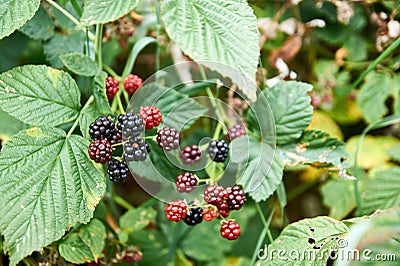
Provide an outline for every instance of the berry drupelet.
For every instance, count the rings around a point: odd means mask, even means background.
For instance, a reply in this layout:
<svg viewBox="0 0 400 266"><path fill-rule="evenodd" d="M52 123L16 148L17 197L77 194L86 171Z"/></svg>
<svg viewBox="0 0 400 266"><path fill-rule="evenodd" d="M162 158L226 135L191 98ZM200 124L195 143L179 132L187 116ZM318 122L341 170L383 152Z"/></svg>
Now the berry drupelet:
<svg viewBox="0 0 400 266"><path fill-rule="evenodd" d="M111 118L108 118L104 116L99 116L95 121L90 124L89 129L89 134L93 140L107 139L107 140L111 141L115 132L115 124Z"/></svg>
<svg viewBox="0 0 400 266"><path fill-rule="evenodd" d="M89 145L89 147L88 152L91 159L98 163L104 164L109 161L111 160L113 150L110 143L106 139L102 139L100 140L96 140Z"/></svg>
<svg viewBox="0 0 400 266"><path fill-rule="evenodd" d="M108 99L112 99L116 95L119 90L119 83L117 80L110 76L108 76L105 81L106 94Z"/></svg>
<svg viewBox="0 0 400 266"><path fill-rule="evenodd" d="M121 161L115 158L113 158L108 164L108 168L107 172L111 181L116 182L120 182L124 181L127 177L129 170L128 166L125 161Z"/></svg>
<svg viewBox="0 0 400 266"><path fill-rule="evenodd" d="M181 193L185 192L189 193L190 192L197 186L198 182L198 177L194 174L187 172L186 172L182 174L178 176L177 175L175 182L177 190Z"/></svg>
<svg viewBox="0 0 400 266"><path fill-rule="evenodd" d="M198 162L200 160L201 156L201 152L200 148L196 145L192 145L190 146L185 146L181 151L179 155L183 163L188 164L194 164Z"/></svg>
<svg viewBox="0 0 400 266"><path fill-rule="evenodd" d="M142 106L140 109L139 113L141 118L143 119L144 127L145 125L146 130L150 130L154 128L155 127L159 126L162 120L162 116L161 112L157 107L153 106Z"/></svg>
<svg viewBox="0 0 400 266"><path fill-rule="evenodd" d="M229 152L229 148L227 143L223 140L212 140L209 144L207 151L211 159L216 162L224 162L228 156Z"/></svg>
<svg viewBox="0 0 400 266"><path fill-rule="evenodd" d="M158 143L159 147L160 147L166 151L170 151L179 148L180 137L180 133L175 128L169 127L164 127L158 131L158 134L156 139Z"/></svg>

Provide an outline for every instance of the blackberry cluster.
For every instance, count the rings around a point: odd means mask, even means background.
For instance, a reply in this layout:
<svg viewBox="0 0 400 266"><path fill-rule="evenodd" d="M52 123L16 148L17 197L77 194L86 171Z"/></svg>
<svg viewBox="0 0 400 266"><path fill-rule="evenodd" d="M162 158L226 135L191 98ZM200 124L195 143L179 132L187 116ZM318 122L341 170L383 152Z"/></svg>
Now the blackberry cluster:
<svg viewBox="0 0 400 266"><path fill-rule="evenodd" d="M165 205L164 212L165 210L167 220L178 222L185 218L187 214L187 204L182 200L177 200L175 201L169 202L166 207Z"/></svg>
<svg viewBox="0 0 400 266"><path fill-rule="evenodd" d="M177 175L175 182L177 190L181 193L185 192L189 193L190 192L197 186L198 182L198 177L194 174L187 172L186 172L182 174L178 176Z"/></svg>
<svg viewBox="0 0 400 266"><path fill-rule="evenodd" d="M124 80L123 83L124 89L131 95L135 93L142 85L143 81L142 80L139 76L133 74L129 74Z"/></svg>
<svg viewBox="0 0 400 266"><path fill-rule="evenodd" d="M105 81L106 94L108 99L112 99L116 95L119 90L119 83L117 80L110 76L108 76Z"/></svg>
<svg viewBox="0 0 400 266"><path fill-rule="evenodd" d="M129 113L119 115L118 118L118 127L122 134L123 139L127 139L131 137L137 137L144 131L143 120L136 114L135 114L128 112Z"/></svg>
<svg viewBox="0 0 400 266"><path fill-rule="evenodd" d="M194 164L198 162L200 160L201 156L201 152L200 148L196 145L192 145L190 146L185 146L181 151L179 155L183 163L188 164Z"/></svg>
<svg viewBox="0 0 400 266"><path fill-rule="evenodd" d="M186 216L185 216L183 220L186 224L190 226L194 226L202 222L203 220L203 211L201 207L197 207L195 208L190 208L190 209ZM189 206L191 206L190 204Z"/></svg>
<svg viewBox="0 0 400 266"><path fill-rule="evenodd" d="M226 137L229 142L230 142L234 139L239 137L247 135L246 134L246 130L242 125L238 124L236 124L231 128L229 129L227 134Z"/></svg>
<svg viewBox="0 0 400 266"><path fill-rule="evenodd" d="M223 140L212 140L209 144L207 151L211 159L216 162L224 162L228 156L229 154L229 148L227 143Z"/></svg>
<svg viewBox="0 0 400 266"><path fill-rule="evenodd" d="M96 140L89 145L89 147L88 152L91 159L98 163L104 164L109 161L111 160L112 156L113 150L110 143L105 139L98 139L100 140Z"/></svg>
<svg viewBox="0 0 400 266"><path fill-rule="evenodd" d="M121 182L125 180L126 179L129 172L129 169L127 164L125 161L121 161L117 159L113 158L108 164L108 168L107 172L111 181L117 182Z"/></svg>
<svg viewBox="0 0 400 266"><path fill-rule="evenodd" d="M158 143L159 147L160 147L166 151L170 151L179 148L180 137L180 133L175 128L169 127L164 127L158 131L158 134L156 139Z"/></svg>
<svg viewBox="0 0 400 266"><path fill-rule="evenodd" d="M226 190L221 186L209 185L205 190L203 194L205 202L206 202L217 207L218 211L221 216L225 218L229 216L229 207L226 201L227 197L228 199L228 194Z"/></svg>
<svg viewBox="0 0 400 266"><path fill-rule="evenodd" d="M113 120L104 116L99 116L95 121L90 124L89 129L89 134L93 140L107 139L107 140L111 141L115 132L115 124Z"/></svg>
<svg viewBox="0 0 400 266"><path fill-rule="evenodd" d="M146 143L145 143L144 139L138 138L131 138L124 143L125 159L127 162L132 161L143 161L146 159L147 155Z"/></svg>
<svg viewBox="0 0 400 266"><path fill-rule="evenodd" d="M154 128L155 127L159 126L162 120L162 114L160 110L157 107L153 106L142 106L139 112L140 116L143 120L144 125L147 130L150 130Z"/></svg>
<svg viewBox="0 0 400 266"><path fill-rule="evenodd" d="M222 237L227 239L230 240L236 240L239 236L241 232L240 229L240 225L236 222L232 220L227 220L229 221L223 221L221 226L220 233Z"/></svg>

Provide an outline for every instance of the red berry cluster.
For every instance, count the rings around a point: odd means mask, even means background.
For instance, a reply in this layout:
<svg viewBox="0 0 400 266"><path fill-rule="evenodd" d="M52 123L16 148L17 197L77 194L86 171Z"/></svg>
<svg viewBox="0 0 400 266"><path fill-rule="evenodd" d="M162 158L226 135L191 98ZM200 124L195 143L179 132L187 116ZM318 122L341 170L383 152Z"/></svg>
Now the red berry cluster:
<svg viewBox="0 0 400 266"><path fill-rule="evenodd" d="M132 74L130 74L124 79L123 84L124 88L128 93L130 95L134 94L142 85L142 80L139 76ZM114 78L112 76L108 76L105 81L105 85L106 93L108 99L113 99L118 92L119 90L119 82Z"/></svg>

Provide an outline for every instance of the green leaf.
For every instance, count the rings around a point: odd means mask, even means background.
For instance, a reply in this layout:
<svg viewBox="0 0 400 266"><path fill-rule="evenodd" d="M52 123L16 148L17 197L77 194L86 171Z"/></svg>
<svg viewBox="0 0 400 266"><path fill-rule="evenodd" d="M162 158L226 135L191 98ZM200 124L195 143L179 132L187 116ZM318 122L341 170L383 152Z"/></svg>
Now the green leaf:
<svg viewBox="0 0 400 266"><path fill-rule="evenodd" d="M312 164L318 166L323 165L328 167L333 165L341 167L343 159L348 158L348 155L345 149L346 148L345 143L337 139L322 131L316 130L309 130L304 132L300 139L296 143L283 145L279 148L280 154L283 158L286 165L291 166L296 166L300 164Z"/></svg>
<svg viewBox="0 0 400 266"><path fill-rule="evenodd" d="M93 93L97 109L104 115L108 115L113 113L109 104L108 99L106 93L105 82L107 75L107 73L103 71L99 71L95 76L93 80Z"/></svg>
<svg viewBox="0 0 400 266"><path fill-rule="evenodd" d="M120 241L126 242L129 234L134 233L146 227L151 221L155 220L157 214L155 210L151 208L140 207L140 208L130 210L127 212L120 218L119 222L121 230L118 234Z"/></svg>
<svg viewBox="0 0 400 266"><path fill-rule="evenodd" d="M254 81L258 63L259 51L257 21L252 9L245 0L228 1L220 0L166 0L161 3L162 16L168 35L174 40L183 51L196 61L229 77L236 83L249 99L255 100L256 96L256 86L249 81Z"/></svg>
<svg viewBox="0 0 400 266"><path fill-rule="evenodd" d="M259 265L321 265L325 266L331 250L338 247L338 240L346 234L348 230L347 226L343 223L329 217L318 217L310 219L305 219L295 223L293 223L286 227L278 238L274 240L272 244L268 246L268 250L266 255L270 255L263 260L261 260ZM281 251L281 257L284 251L283 259L278 259L277 255L277 251ZM303 257L299 256L296 261L296 254L303 254L307 255ZM276 252L272 254L268 254L271 250L275 250ZM310 257L314 255L314 259L307 258L309 253ZM273 258L269 257L274 254ZM293 252L295 249L296 253Z"/></svg>
<svg viewBox="0 0 400 266"><path fill-rule="evenodd" d="M90 124L94 121L100 116L103 114L97 109L98 108L94 105L90 105L82 114L79 121L80 129L82 134L86 139L91 140L91 136L89 134L89 128Z"/></svg>
<svg viewBox="0 0 400 266"><path fill-rule="evenodd" d="M33 39L46 40L50 38L54 35L54 24L49 15L46 11L41 5L38 11L33 18L26 23L20 30L23 33Z"/></svg>
<svg viewBox="0 0 400 266"><path fill-rule="evenodd" d="M137 90L131 100L128 110L133 109L133 112L138 113L140 106L149 105L158 107L163 115L163 121L161 127L165 126L172 127L182 130L189 128L197 119L207 111L207 108L185 95L179 93L172 89L167 89L163 87L160 87L153 83L152 84L146 85Z"/></svg>
<svg viewBox="0 0 400 266"><path fill-rule="evenodd" d="M40 4L40 0L32 0L28 1L20 0L3 0L0 4L0 39L1 39L9 35L22 26L30 19L32 18L38 9Z"/></svg>
<svg viewBox="0 0 400 266"><path fill-rule="evenodd" d="M307 94L313 87L309 84L293 81L279 81L273 88L269 89L264 92L274 116L277 136L276 139L278 144L284 144L290 142L299 138L304 130L311 122L313 110L311 103L311 99Z"/></svg>
<svg viewBox="0 0 400 266"><path fill-rule="evenodd" d="M349 180L339 179L334 178L328 181L321 187L321 191L323 198L323 203L330 208L329 215L330 216L336 219L341 219L347 216L356 206L354 194L354 186L353 182Z"/></svg>
<svg viewBox="0 0 400 266"><path fill-rule="evenodd" d="M10 256L11 265L15 265L19 261L34 251L38 251L53 242L60 239L64 234L66 230L77 223L87 223L91 218L95 208L105 192L105 179L104 174L100 166L93 163L87 153L88 141L77 135L73 135L66 139L66 135L64 131L54 128L33 128L21 132L16 135L3 147L0 158L0 179L2 180L0 204L7 208L0 208L0 228L3 235L5 248Z"/></svg>
<svg viewBox="0 0 400 266"><path fill-rule="evenodd" d="M392 78L391 76L386 73L381 73L374 71L372 71L366 76L364 84L360 88L360 90L357 96L357 103L360 107L362 112L364 115L367 122L371 122L376 120L384 116L388 111L385 102L389 96L398 94L398 84L397 79Z"/></svg>
<svg viewBox="0 0 400 266"><path fill-rule="evenodd" d="M400 144L397 144L395 145L387 151L388 154L390 158L398 162L400 162Z"/></svg>
<svg viewBox="0 0 400 266"><path fill-rule="evenodd" d="M146 47L147 45L151 43L155 43L156 41L154 38L145 36L147 37L140 38L134 45L127 60L127 62L124 68L122 76L124 78L130 74L132 70L137 57L142 49Z"/></svg>
<svg viewBox="0 0 400 266"><path fill-rule="evenodd" d="M84 32L76 30L70 30L70 34L56 34L45 43L44 44L44 51L46 58L51 64L54 68L59 68L63 67L63 63L60 58L61 55L77 52L78 53L83 53L84 49L84 43L86 38Z"/></svg>
<svg viewBox="0 0 400 266"><path fill-rule="evenodd" d="M0 108L12 116L13 116L25 123L40 126L45 125L49 126L58 125L72 121L78 116L80 108L80 95L79 90L74 80L67 73L41 65L26 65L24 66L15 68L0 75Z"/></svg>
<svg viewBox="0 0 400 266"><path fill-rule="evenodd" d="M86 0L84 6L81 21L82 24L87 25L101 24L113 21L119 18L128 13L135 8L140 1L138 0L128 0L130 1L122 0Z"/></svg>
<svg viewBox="0 0 400 266"><path fill-rule="evenodd" d="M20 130L27 129L29 126L23 123L15 118L10 116L6 113L4 111L0 110L0 138L4 140L5 139L7 140L20 131Z"/></svg>
<svg viewBox="0 0 400 266"><path fill-rule="evenodd" d="M88 76L88 77L97 75L98 69L98 68L95 62L89 57L83 54L79 53L71 53L69 54L65 54L60 56L60 58L66 67L71 71L79 75L84 76Z"/></svg>
<svg viewBox="0 0 400 266"><path fill-rule="evenodd" d="M157 265L163 265L162 263L164 262L169 250L168 248L169 244L165 236L158 231L154 230L143 230L135 233L131 235L133 240L129 243L141 247L141 252L143 253L143 257L139 264L143 265L150 265L148 266Z"/></svg>
<svg viewBox="0 0 400 266"><path fill-rule="evenodd" d="M78 233L72 233L68 234L66 238L62 240L59 246L59 251L61 256L68 261L73 263L80 264L87 262L96 261L102 256L102 252L105 244L106 232L104 225L100 221L96 219L92 219L89 224L81 226Z"/></svg>
<svg viewBox="0 0 400 266"><path fill-rule="evenodd" d="M400 184L399 180L400 172L400 167L393 167L383 171L379 172L373 177L365 181L365 184L363 188L362 199L363 210L364 214L368 214L378 209L383 209L393 207L400 206Z"/></svg>
<svg viewBox="0 0 400 266"><path fill-rule="evenodd" d="M343 45L343 49L344 48L348 51L348 55L346 59L351 62L357 62L362 61L367 59L368 53L368 41L358 34L354 34L347 39Z"/></svg>
<svg viewBox="0 0 400 266"><path fill-rule="evenodd" d="M275 192L281 182L283 174L283 162L279 155L274 150L271 146L264 142L260 142L252 137L248 138L243 137L232 140L231 144L232 154L236 154L236 156L232 157L230 165L225 169L228 173L237 166L239 169L236 174L238 179L238 184L242 185L245 192L249 194L255 201L261 201L266 199Z"/></svg>

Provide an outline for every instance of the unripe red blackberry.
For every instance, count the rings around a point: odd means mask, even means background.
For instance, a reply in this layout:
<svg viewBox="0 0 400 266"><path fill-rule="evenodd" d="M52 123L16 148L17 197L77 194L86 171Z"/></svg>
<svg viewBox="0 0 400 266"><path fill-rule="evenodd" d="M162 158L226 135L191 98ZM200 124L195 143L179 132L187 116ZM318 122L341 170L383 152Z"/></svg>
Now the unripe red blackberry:
<svg viewBox="0 0 400 266"><path fill-rule="evenodd" d="M179 148L180 137L180 133L175 128L169 127L164 127L158 131L157 140L159 147L160 147L166 151L170 151Z"/></svg>
<svg viewBox="0 0 400 266"><path fill-rule="evenodd" d="M220 215L225 218L229 216L229 214L230 210L227 202L225 201L224 201L217 203L217 206L216 206Z"/></svg>
<svg viewBox="0 0 400 266"><path fill-rule="evenodd" d="M190 192L197 186L198 182L198 177L194 174L187 172L186 172L182 174L178 176L177 175L175 182L177 190L181 193L185 192L189 193Z"/></svg>
<svg viewBox="0 0 400 266"><path fill-rule="evenodd" d="M111 76L108 76L105 81L106 94L108 99L112 99L117 93L119 90L119 82Z"/></svg>
<svg viewBox="0 0 400 266"><path fill-rule="evenodd" d="M142 106L139 112L140 116L143 120L144 125L147 130L150 130L155 127L159 126L162 120L162 116L161 112L157 107L153 106Z"/></svg>
<svg viewBox="0 0 400 266"><path fill-rule="evenodd" d="M182 200L177 200L175 201L170 202L165 206L164 211L165 211L167 220L178 222L185 218L187 214L187 204Z"/></svg>
<svg viewBox="0 0 400 266"><path fill-rule="evenodd" d="M106 139L102 139L100 140L96 140L89 145L89 147L88 152L91 159L98 163L104 164L109 161L111 160L113 150L110 143Z"/></svg>
<svg viewBox="0 0 400 266"><path fill-rule="evenodd" d="M239 236L241 232L240 229L240 225L234 221L232 220L228 220L230 221L222 221L221 226L220 233L222 237L227 239L230 240L236 240Z"/></svg>
<svg viewBox="0 0 400 266"><path fill-rule="evenodd" d="M236 124L231 128L229 129L227 134L226 137L229 142L230 142L234 139L239 137L242 136L246 135L246 130L242 125L238 124Z"/></svg>
<svg viewBox="0 0 400 266"><path fill-rule="evenodd" d="M209 222L210 221L214 218L217 218L218 216L218 209L217 211L216 207L208 206L204 207L203 208L203 218L204 220Z"/></svg>
<svg viewBox="0 0 400 266"><path fill-rule="evenodd" d="M192 145L190 146L185 146L181 151L179 155L179 156L183 163L188 164L194 164L198 162L200 160L201 156L201 151L197 145Z"/></svg>
<svg viewBox="0 0 400 266"><path fill-rule="evenodd" d="M141 78L139 76L132 74L130 74L124 79L123 84L124 88L129 94L133 94L134 93L141 87L143 82Z"/></svg>
<svg viewBox="0 0 400 266"><path fill-rule="evenodd" d="M244 205L246 201L246 197L244 192L240 186L234 185L236 186L230 187L229 186L226 190L228 194L227 202L230 210L238 210Z"/></svg>
<svg viewBox="0 0 400 266"><path fill-rule="evenodd" d="M205 202L206 202L213 205L218 207L218 205L225 201L228 196L227 192L226 191L222 186L210 185L204 191L203 195Z"/></svg>

